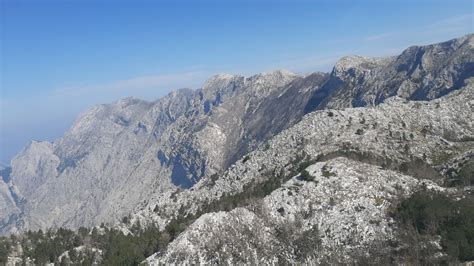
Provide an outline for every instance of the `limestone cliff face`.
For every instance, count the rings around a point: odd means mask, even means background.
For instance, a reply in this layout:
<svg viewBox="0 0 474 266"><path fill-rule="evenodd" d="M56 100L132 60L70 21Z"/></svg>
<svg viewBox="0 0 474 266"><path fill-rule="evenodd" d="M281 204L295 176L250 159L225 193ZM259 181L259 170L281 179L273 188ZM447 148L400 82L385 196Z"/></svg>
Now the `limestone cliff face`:
<svg viewBox="0 0 474 266"><path fill-rule="evenodd" d="M259 152L273 143L268 141L278 135L285 144L274 155L268 152L265 165L259 165L253 158L245 168L247 172L234 177L238 183L221 183L227 189L241 189L246 182L244 176L259 170L282 168L280 160L294 154L293 148L301 149L301 142L312 142L305 152L315 155L317 150L336 151L342 144L349 148L355 142L362 149L369 148L401 160L407 160L405 148L397 139L412 133L415 140L410 152L418 152L412 156L430 155L432 149L444 147L443 141L435 138L427 145L417 130L440 136L442 130L456 132L456 136L469 136L470 131L464 127L427 114L422 124L414 121L416 129L400 129L401 121L397 121L396 131L388 128L389 120L383 116L384 108L373 112L368 109L366 119L372 121L372 127L380 131L373 131L355 115L358 111L344 112L330 119L320 114L314 123L325 123L319 127L300 126L305 113L317 109L372 105L383 102L387 97L396 95L406 99L434 99L462 87L467 79L472 76L473 48L473 36L469 35L449 42L429 46L409 48L398 57L371 59L359 57L347 57L338 62L331 73L314 73L302 76L283 70L259 74L251 77L223 74L212 77L199 90L181 89L153 102L129 98L110 104L98 105L80 115L64 136L52 143L33 141L13 159L9 188L22 200L4 209L0 217L6 223L1 232L52 227L66 227L93 226L103 222L114 223L134 211L139 212L164 203L165 217L150 217L164 223L169 215L169 196L180 188L196 191L204 180L236 171L242 167L242 156L254 151ZM377 135L386 136L387 132L394 134L383 145L373 144ZM397 105L405 106L398 100L390 105L390 112L398 112ZM288 128L298 128L299 132L285 136ZM455 102L461 110L460 114L464 112L465 103ZM319 138L303 138L299 134L310 134ZM185 202L191 203L198 196L190 196ZM378 118L385 126L378 129ZM199 200L190 210L200 207ZM198 197L208 198L208 194L204 193ZM452 117L456 122L463 118Z"/></svg>
<svg viewBox="0 0 474 266"><path fill-rule="evenodd" d="M51 143L33 141L13 159L11 180L27 200L21 209L21 230L63 226L67 227L92 226L104 222L115 222L129 214L132 209L145 203L153 195L178 187L188 188L205 176L224 171L227 167L266 139L297 122L303 114L303 108L312 92L325 80L326 74L317 73L304 77L285 71L277 71L256 75L248 78L230 75L217 75L211 78L198 90L181 89L153 102L147 102L131 98L124 99L114 103L97 106L80 115L63 137Z"/></svg>
<svg viewBox="0 0 474 266"><path fill-rule="evenodd" d="M53 147L51 143L45 142L31 141L12 161L12 166L11 179L22 193L27 196L30 196L36 189L38 187L46 181L48 177L57 176L57 168L59 164L59 159L53 152ZM21 179L15 178L21 175Z"/></svg>
<svg viewBox="0 0 474 266"><path fill-rule="evenodd" d="M16 221L19 220L19 216L21 212L22 196L18 193L18 188L13 185L10 179L11 171L11 167L7 167L0 170L0 226L1 230L15 232Z"/></svg>

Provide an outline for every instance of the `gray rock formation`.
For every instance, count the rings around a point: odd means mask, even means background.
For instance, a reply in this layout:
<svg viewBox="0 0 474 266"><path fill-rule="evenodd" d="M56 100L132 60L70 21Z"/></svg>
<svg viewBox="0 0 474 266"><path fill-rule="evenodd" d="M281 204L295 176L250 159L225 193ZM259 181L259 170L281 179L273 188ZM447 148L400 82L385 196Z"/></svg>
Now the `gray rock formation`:
<svg viewBox="0 0 474 266"><path fill-rule="evenodd" d="M152 196L179 187L188 188L205 176L220 172L262 142L295 123L302 117L304 107L312 92L326 79L326 74L315 73L303 78L287 71L276 71L245 78L240 76L218 75L208 80L201 89L195 91L186 89L176 91L152 103L130 98L111 104L97 106L80 115L64 136L53 143L33 141L13 159L11 179L27 201L22 208L21 229L36 229L48 227L65 227L92 226L104 222L114 223L129 214L131 210ZM268 116L270 112L275 116Z"/></svg>
<svg viewBox="0 0 474 266"><path fill-rule="evenodd" d="M21 212L22 201L22 197L19 193L18 188L13 185L10 179L11 171L11 167L6 167L0 170L0 218L0 230L9 231L15 232L15 224L18 219Z"/></svg>
<svg viewBox="0 0 474 266"><path fill-rule="evenodd" d="M377 166L361 163L341 157L311 165L308 170L315 180L307 182L294 177L260 201L249 207L240 207L227 212L213 212L202 215L171 243L165 252L151 256L147 261L150 265L158 265L174 263L218 264L223 263L233 264L246 263L265 265L275 263L327 263L331 262L348 263L354 260L354 255L369 249L374 245L394 240L395 223L385 215L390 205L401 196L406 195L421 184L420 180L392 171L382 170ZM324 174L327 169L331 171L331 175ZM424 182L431 185L430 180Z"/></svg>
<svg viewBox="0 0 474 266"><path fill-rule="evenodd" d="M376 59L357 56L350 56L342 58L335 66L327 82L318 90L313 95L305 110L309 112L318 109L354 107L379 104L389 97L396 96L412 100L429 100L437 98L462 87L467 78L474 76L474 35L471 34L460 38L433 45L411 47L405 50L398 56Z"/></svg>

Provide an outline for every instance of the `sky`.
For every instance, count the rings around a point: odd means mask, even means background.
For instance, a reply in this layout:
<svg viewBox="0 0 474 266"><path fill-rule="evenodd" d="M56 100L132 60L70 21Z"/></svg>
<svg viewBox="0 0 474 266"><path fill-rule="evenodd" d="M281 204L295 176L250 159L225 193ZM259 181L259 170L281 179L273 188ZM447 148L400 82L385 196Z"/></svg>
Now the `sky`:
<svg viewBox="0 0 474 266"><path fill-rule="evenodd" d="M76 116L91 106L130 96L152 101L178 88L199 88L208 77L218 73L249 75L283 68L298 73L318 71L330 71L334 63L344 55L386 56L395 55L411 45L420 45L444 41L473 32L473 1L453 0L440 1L392 0L351 1L255 0L188 1L114 0L49 0L0 0L0 163L7 164L31 139L52 141L62 135L72 124Z"/></svg>

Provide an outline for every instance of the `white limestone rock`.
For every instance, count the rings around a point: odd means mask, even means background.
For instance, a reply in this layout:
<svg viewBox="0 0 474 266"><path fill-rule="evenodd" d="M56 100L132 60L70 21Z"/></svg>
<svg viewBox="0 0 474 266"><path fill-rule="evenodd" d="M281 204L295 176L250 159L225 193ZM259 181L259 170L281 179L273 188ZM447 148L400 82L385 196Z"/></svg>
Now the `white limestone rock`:
<svg viewBox="0 0 474 266"><path fill-rule="evenodd" d="M430 180L421 180L392 171L383 170L376 166L339 157L328 161L314 164L306 168L315 180L307 182L294 177L255 205L259 207L237 208L229 212L208 213L201 216L171 243L164 252L148 257L147 262L151 265L158 265L174 263L199 264L242 263L247 264L304 263L326 263L330 262L348 263L358 254L363 254L377 243L386 243L395 238L396 224L388 214L388 208L404 197L408 196L423 183L441 190Z"/></svg>

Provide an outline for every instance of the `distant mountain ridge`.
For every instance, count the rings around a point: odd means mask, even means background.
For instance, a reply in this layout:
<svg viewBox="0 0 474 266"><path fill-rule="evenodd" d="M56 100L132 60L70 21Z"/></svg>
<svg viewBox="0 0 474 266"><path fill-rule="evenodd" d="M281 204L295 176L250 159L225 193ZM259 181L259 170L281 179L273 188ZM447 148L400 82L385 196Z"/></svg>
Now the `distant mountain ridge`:
<svg viewBox="0 0 474 266"><path fill-rule="evenodd" d="M305 109L307 113L317 109L356 107L379 104L389 97L397 96L411 100L432 100L464 86L464 81L468 78L474 76L474 60L472 52L474 48L474 42L473 35L467 35L459 38L436 44L421 46L413 46L403 51L400 55L386 58L369 58L358 56L347 56L338 61L330 75L329 80L312 97Z"/></svg>
<svg viewBox="0 0 474 266"><path fill-rule="evenodd" d="M123 99L111 104L98 105L81 114L64 136L52 143L32 141L11 162L10 189L0 192L8 198L23 199L6 207L0 218L1 233L53 227L65 227L94 226L103 222L115 223L133 211L151 205L150 201L177 189L177 187L191 188L201 180L224 172L245 155L253 151L280 133L300 122L304 115L315 110L377 105L393 95L412 100L432 100L465 86L465 81L474 76L474 34L442 43L418 47L410 47L399 56L381 59L372 59L352 56L341 59L330 73L314 73L302 76L283 70L259 74L251 77L223 74L212 77L199 90L181 89L153 102L148 102L132 98Z"/></svg>

